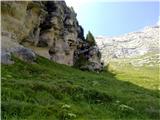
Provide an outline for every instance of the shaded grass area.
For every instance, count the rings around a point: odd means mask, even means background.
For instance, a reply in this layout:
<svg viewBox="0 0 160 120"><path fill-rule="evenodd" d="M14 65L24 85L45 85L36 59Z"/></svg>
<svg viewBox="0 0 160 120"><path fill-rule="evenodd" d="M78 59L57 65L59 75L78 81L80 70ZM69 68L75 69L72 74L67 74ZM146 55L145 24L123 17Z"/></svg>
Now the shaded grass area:
<svg viewBox="0 0 160 120"><path fill-rule="evenodd" d="M143 119L147 120L160 119L159 110L160 106L159 101L160 98L158 90L150 90L133 84L127 81L122 81L117 79L113 73L108 72L104 72L99 74L92 72L81 71L67 66L58 64L57 64L39 56L35 64L29 64L21 61L15 58L16 63L12 65L1 65L2 83L2 96L2 119L11 120L65 120L69 119L84 120L90 120L94 119L99 120L112 120L118 119L127 120L132 119L136 120Z"/></svg>

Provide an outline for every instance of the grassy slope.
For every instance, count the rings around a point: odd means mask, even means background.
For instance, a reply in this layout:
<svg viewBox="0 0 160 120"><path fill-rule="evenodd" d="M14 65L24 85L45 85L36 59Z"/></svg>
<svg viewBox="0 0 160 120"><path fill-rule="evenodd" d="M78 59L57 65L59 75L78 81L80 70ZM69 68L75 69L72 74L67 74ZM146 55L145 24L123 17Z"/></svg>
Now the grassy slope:
<svg viewBox="0 0 160 120"><path fill-rule="evenodd" d="M124 80L126 80L128 77L130 82L121 80L125 77L113 74L109 72L100 73L100 74L88 72L84 72L64 65L60 65L40 57L39 57L36 64L28 64L23 62L19 60L16 60L16 64L12 65L1 65L2 81L2 96L2 119L13 120L54 120L58 119L63 120L67 119L86 120L110 120L115 119L128 120L132 119L137 120L141 119L145 120L152 119L159 119L159 110L160 106L159 101L160 97L157 89L148 89L145 84L139 85L131 84L132 80L138 79L137 75L135 79L134 76L126 76ZM136 83L138 84L142 82Z"/></svg>

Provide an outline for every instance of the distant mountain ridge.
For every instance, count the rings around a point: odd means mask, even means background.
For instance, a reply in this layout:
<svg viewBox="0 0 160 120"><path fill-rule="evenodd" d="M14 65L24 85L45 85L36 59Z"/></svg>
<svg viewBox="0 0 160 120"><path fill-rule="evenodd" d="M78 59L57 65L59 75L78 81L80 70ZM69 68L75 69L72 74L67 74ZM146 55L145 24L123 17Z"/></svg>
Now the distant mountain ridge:
<svg viewBox="0 0 160 120"><path fill-rule="evenodd" d="M133 32L119 36L115 37L103 37L105 36L96 37L96 41L99 48L102 53L102 60L106 63L113 59L124 58L131 58L138 57L144 55L148 53L154 53L159 54L159 42L159 35L160 27L158 26L154 26L150 27L146 27L143 29L139 31L135 32Z"/></svg>

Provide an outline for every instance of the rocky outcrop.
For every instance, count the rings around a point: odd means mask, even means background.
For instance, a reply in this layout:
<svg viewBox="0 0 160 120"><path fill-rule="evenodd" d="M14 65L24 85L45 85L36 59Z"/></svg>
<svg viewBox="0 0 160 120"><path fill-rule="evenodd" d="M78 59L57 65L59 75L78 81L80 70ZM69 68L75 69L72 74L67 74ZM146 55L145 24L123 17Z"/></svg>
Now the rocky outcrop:
<svg viewBox="0 0 160 120"><path fill-rule="evenodd" d="M97 46L91 46L86 42L82 42L81 44L80 42L80 47L78 47L78 48L75 52L75 66L83 70L97 71L101 71L103 67L103 65L101 61L101 54Z"/></svg>
<svg viewBox="0 0 160 120"><path fill-rule="evenodd" d="M2 30L2 52L1 56L2 60L1 63L9 63L7 64L13 63L10 59L12 54L21 59L30 62L34 62L36 58L36 54L47 58L61 64L65 64L70 66L74 66L79 60L82 54L85 60L86 60L88 64L81 64L80 68L85 66L86 69L95 70L100 70L102 67L100 60L100 57L97 56L99 51L96 46L89 46L84 37L83 28L79 24L76 18L76 14L72 8L67 7L65 1L29 1L27 2L23 1L1 2ZM81 52L81 50L85 50L87 52ZM91 50L90 47L94 47ZM9 62L3 62L7 60Z"/></svg>

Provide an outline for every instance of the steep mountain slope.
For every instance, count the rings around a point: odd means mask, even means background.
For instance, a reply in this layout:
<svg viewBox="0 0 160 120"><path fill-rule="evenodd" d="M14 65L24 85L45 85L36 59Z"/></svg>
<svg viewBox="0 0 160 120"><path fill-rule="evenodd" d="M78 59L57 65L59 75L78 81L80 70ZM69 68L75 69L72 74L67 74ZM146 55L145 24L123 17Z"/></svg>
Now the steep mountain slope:
<svg viewBox="0 0 160 120"><path fill-rule="evenodd" d="M70 119L81 120L90 120L94 119L99 120L113 120L117 119L126 120L132 120L130 119L139 120L141 119L146 120L158 120L160 116L159 111L160 106L159 101L160 98L158 88L157 75L157 69L143 69L135 70L131 68L131 72L127 75L123 73L116 73L117 75L107 72L99 73L99 74L91 72L85 72L69 67L65 65L61 65L50 61L46 58L38 57L35 64L30 64L15 58L14 57L15 64L9 65L2 65L2 75L1 100L2 119L5 120L66 120ZM152 78L152 81L148 80ZM130 83L133 82L134 84Z"/></svg>
<svg viewBox="0 0 160 120"><path fill-rule="evenodd" d="M141 60L141 55L142 56L149 54L152 54L153 58L157 58L157 62L159 62L159 41L159 30L160 30L159 26L155 26L153 27L147 27L142 30L138 31L139 32L134 32L119 36L115 37L96 37L96 39L98 46L99 46L102 53L103 60L107 63L112 59L125 58L140 58L139 60ZM150 61L147 57L146 59L142 59L142 61L146 61L150 62Z"/></svg>

